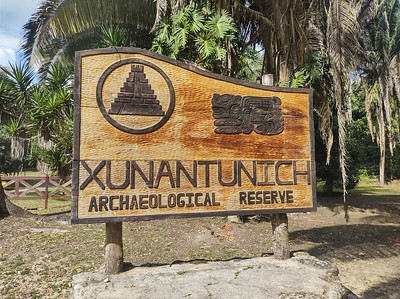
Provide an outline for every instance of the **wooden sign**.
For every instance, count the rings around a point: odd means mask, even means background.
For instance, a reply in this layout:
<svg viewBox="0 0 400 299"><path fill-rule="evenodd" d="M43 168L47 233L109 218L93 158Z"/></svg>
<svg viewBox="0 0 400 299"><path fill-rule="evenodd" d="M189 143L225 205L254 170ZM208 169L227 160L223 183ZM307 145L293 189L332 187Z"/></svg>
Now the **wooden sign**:
<svg viewBox="0 0 400 299"><path fill-rule="evenodd" d="M147 51L133 48L112 48L79 52L76 56L75 91L75 118L72 223L116 222L171 217L186 217L224 215L237 215L312 211L316 209L314 145L313 138L312 96L310 89L293 89L263 86L217 75Z"/></svg>

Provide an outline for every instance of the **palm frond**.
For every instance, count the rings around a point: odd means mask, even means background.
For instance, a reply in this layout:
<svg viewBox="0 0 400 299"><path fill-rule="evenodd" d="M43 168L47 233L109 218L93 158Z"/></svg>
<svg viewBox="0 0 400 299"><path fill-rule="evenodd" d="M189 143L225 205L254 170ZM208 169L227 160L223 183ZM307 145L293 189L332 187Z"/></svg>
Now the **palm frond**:
<svg viewBox="0 0 400 299"><path fill-rule="evenodd" d="M347 173L346 126L351 120L351 109L349 93L350 89L350 78L351 70L355 69L361 49L359 45L357 37L359 32L359 27L357 20L356 7L351 5L346 1L331 1L328 9L327 16L327 49L333 71L334 95L336 100L335 104L337 112L339 143L339 161L341 170L344 189L342 194L346 195Z"/></svg>
<svg viewBox="0 0 400 299"><path fill-rule="evenodd" d="M71 42L77 43L76 39L80 36L85 38L79 43L86 44L82 49L89 49L93 43L98 45L97 38L102 26L109 26L112 24L117 24L122 28L126 28L130 34L129 39L144 47L149 47L153 36L149 33L154 23L156 12L156 6L153 0L133 0L129 1L107 0L88 0L84 1L74 0L46 0L40 7L24 27L25 33L22 47L25 57L30 58L36 65L40 66L52 60L52 57L64 49L68 48ZM141 35L137 37L136 32L143 30L147 32L146 36ZM80 34L85 32L92 32L92 34ZM96 32L94 32L93 28L96 28Z"/></svg>

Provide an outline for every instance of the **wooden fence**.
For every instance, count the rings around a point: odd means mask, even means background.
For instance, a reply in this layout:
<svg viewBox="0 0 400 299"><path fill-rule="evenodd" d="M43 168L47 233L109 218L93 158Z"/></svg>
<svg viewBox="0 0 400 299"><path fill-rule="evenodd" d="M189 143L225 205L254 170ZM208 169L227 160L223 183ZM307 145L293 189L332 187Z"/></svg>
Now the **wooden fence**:
<svg viewBox="0 0 400 299"><path fill-rule="evenodd" d="M2 183L7 197L12 200L28 200L45 199L45 209L47 209L49 199L71 199L71 187L72 181L71 179L64 183L61 183L61 178L54 176L10 176L6 177L1 177L1 180L6 184Z"/></svg>

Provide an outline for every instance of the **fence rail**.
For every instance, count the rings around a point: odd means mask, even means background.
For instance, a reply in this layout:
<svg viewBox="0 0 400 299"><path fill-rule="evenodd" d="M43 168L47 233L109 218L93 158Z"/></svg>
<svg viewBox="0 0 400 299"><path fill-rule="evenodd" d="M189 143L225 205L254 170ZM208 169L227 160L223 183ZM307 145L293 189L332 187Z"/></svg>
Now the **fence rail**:
<svg viewBox="0 0 400 299"><path fill-rule="evenodd" d="M7 176L0 179L5 182L3 186L7 197L12 200L30 200L45 199L45 209L47 209L49 199L71 199L71 189L72 179L64 183L61 183L61 178L56 176Z"/></svg>

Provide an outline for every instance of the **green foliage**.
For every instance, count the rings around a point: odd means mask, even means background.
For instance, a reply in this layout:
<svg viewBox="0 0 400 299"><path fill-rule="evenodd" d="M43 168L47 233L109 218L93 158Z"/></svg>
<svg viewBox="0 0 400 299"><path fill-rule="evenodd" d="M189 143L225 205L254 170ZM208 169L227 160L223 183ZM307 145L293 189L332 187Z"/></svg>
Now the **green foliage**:
<svg viewBox="0 0 400 299"><path fill-rule="evenodd" d="M112 0L84 0L43 0L36 11L30 18L23 27L24 35L21 47L21 51L25 57L37 65L42 70L55 63L62 61L67 65L73 64L75 51L97 48L102 45L99 36L105 27L122 28L126 36L129 45L133 45L143 48L149 48L153 37L151 30L154 24L156 13L156 4L154 0ZM116 39L112 41L115 46Z"/></svg>
<svg viewBox="0 0 400 299"><path fill-rule="evenodd" d="M386 62L399 53L400 49L400 26L399 28L400 20L400 0L386 0L381 2L381 5L377 8L376 17L371 19L360 37L360 40L364 48L368 51L372 58L376 61Z"/></svg>
<svg viewBox="0 0 400 299"><path fill-rule="evenodd" d="M386 182L390 182L394 180L399 180L400 178L400 149L398 146L395 150L393 155L388 154L386 157L387 161L385 172L388 174L385 179L386 179Z"/></svg>
<svg viewBox="0 0 400 299"><path fill-rule="evenodd" d="M386 0L380 2L376 9L374 17L369 19L360 35L360 41L365 51L365 58L361 65L363 80L366 84L365 88L367 91L365 103L367 107L367 116L370 130L377 143L382 154L381 166L388 158L384 159L388 147L393 156L396 147L400 140L400 127L398 122L400 107L400 70L398 67L400 60L400 0ZM383 185L385 178L385 168L380 168L380 180Z"/></svg>
<svg viewBox="0 0 400 299"><path fill-rule="evenodd" d="M12 88L11 83L5 76L0 74L0 118L6 115L10 115L10 113L14 104L13 101L13 97L11 92Z"/></svg>
<svg viewBox="0 0 400 299"><path fill-rule="evenodd" d="M26 105L29 101L29 88L31 87L34 77L34 72L32 68L26 63L18 63L14 65L10 64L8 68L1 67L1 69L7 77L2 78L7 82L8 86L8 91L9 95L8 96L13 99L16 103L20 105Z"/></svg>
<svg viewBox="0 0 400 299"><path fill-rule="evenodd" d="M54 146L49 149L44 149L36 145L36 146L32 148L31 159L33 161L39 161L37 162L48 164L50 168L51 172L59 176L64 179L71 174L71 157L67 154L60 148L56 146Z"/></svg>
<svg viewBox="0 0 400 299"><path fill-rule="evenodd" d="M44 85L35 88L31 95L31 104L28 113L28 127L34 132L39 132L42 137L47 141L54 139L55 134L62 128L63 123L61 122L64 111L71 105L72 91L70 88L62 87L55 89L49 88Z"/></svg>
<svg viewBox="0 0 400 299"><path fill-rule="evenodd" d="M232 66L231 75L237 78L250 82L260 82L261 73L262 65L262 57L258 51L249 46L239 48L234 51L237 55L232 57L233 61Z"/></svg>
<svg viewBox="0 0 400 299"><path fill-rule="evenodd" d="M343 188L343 177L341 171L341 165L339 156L340 152L339 140L338 119L337 113L332 113L330 105L333 105L333 93L332 89L333 85L333 81L331 69L326 57L317 52L310 52L305 57L306 64L289 78L289 82L283 82L281 85L294 88L303 87L313 88L313 94L315 118L315 122L318 126L315 131L315 146L317 170L317 180L324 183L324 189L328 192L332 192L333 188ZM353 167L346 167L347 178L346 189L353 189L357 184L359 180L359 173L357 168ZM347 166L354 166L357 155L351 148L348 151ZM332 135L326 135L326 132L331 132ZM347 137L346 143L350 142Z"/></svg>
<svg viewBox="0 0 400 299"><path fill-rule="evenodd" d="M332 146L331 157L329 164L326 163L327 157L327 153L323 142L318 132L315 136L315 148L316 170L317 181L324 183L324 191L331 194L334 188L343 189L343 183L340 170L339 155L339 146L336 138ZM346 184L346 190L354 189L359 182L360 174L358 164L359 164L358 157L358 148L349 146L348 156L348 168L347 170L348 180ZM346 142L350 143L354 141L353 137L348 137ZM334 134L337 134L337 124L334 127Z"/></svg>
<svg viewBox="0 0 400 299"><path fill-rule="evenodd" d="M21 118L11 118L8 122L3 125L3 127L5 135L9 137L9 138L13 137L17 137L23 134L24 131L25 133L25 128Z"/></svg>
<svg viewBox="0 0 400 299"><path fill-rule="evenodd" d="M63 69L61 65L55 63L48 71L46 75L42 80L40 85L35 88L32 94L32 103L28 111L29 118L28 125L31 130L32 134L38 133L44 141L50 141L44 144L38 143L34 144L31 155L31 159L49 165L51 171L64 178L71 174L73 129L73 117L72 100L73 94L71 73L67 70Z"/></svg>
<svg viewBox="0 0 400 299"><path fill-rule="evenodd" d="M216 12L212 5L196 4L193 1L190 5L186 6L176 14L166 19L157 27L156 34L151 50L160 54L168 56L178 60L187 59L208 69L222 73L226 70L225 61L230 42L234 44L235 34L237 31L232 17L224 10Z"/></svg>
<svg viewBox="0 0 400 299"><path fill-rule="evenodd" d="M11 148L11 144L9 139L7 139L0 137L0 173L3 173L7 175L12 175L17 173L20 171L23 162L21 160L15 159L10 156ZM0 130L0 136L2 132Z"/></svg>
<svg viewBox="0 0 400 299"><path fill-rule="evenodd" d="M379 175L380 150L378 144L373 140L369 130L364 100L365 98L365 92L364 83L357 83L353 82L351 99L353 111L352 115L353 119L347 130L346 145L348 149L349 161L347 166L349 177L348 189L354 188L360 180L375 180ZM326 156L320 136L316 134L316 150L317 176L318 180L325 183L324 187L325 191L330 192L334 188L341 188L341 184L338 160L337 155L337 144L333 143L331 163L327 166L325 162ZM385 170L388 174L386 177L386 182L400 178L400 150L396 149L393 156L386 152L386 158L387 162ZM336 135L336 128L334 132Z"/></svg>
<svg viewBox="0 0 400 299"><path fill-rule="evenodd" d="M101 31L99 35L100 37L100 46L103 47L123 47L130 46L128 42L128 35L129 37L127 30L116 25L111 25L109 26L103 26L101 27Z"/></svg>
<svg viewBox="0 0 400 299"><path fill-rule="evenodd" d="M42 83L45 85L48 90L53 91L57 91L61 89L71 89L72 78L73 70L68 68L64 65L60 63L54 63L48 68L46 72L41 75L43 75L41 79Z"/></svg>
<svg viewBox="0 0 400 299"><path fill-rule="evenodd" d="M4 70L5 76L0 78L0 84L7 87L1 93L1 102L7 117L1 120L1 130L10 142L10 147L2 147L6 154L2 154L6 163L17 164L11 157L10 153L19 158L20 166L31 154L30 161L35 164L38 162L47 164L52 171L63 177L68 176L71 172L72 150L72 128L73 120L72 99L73 93L71 72L59 64L53 64L37 83L33 84L33 74L30 68L26 65L11 66ZM14 167L8 167L14 172Z"/></svg>

